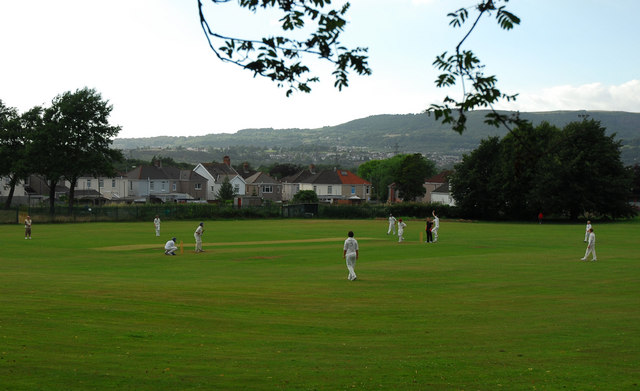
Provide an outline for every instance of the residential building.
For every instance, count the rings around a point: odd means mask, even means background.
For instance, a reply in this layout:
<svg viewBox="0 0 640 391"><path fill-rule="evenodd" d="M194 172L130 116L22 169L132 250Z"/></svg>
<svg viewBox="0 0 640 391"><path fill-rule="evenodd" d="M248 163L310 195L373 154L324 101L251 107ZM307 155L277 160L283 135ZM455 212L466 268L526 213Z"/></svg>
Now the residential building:
<svg viewBox="0 0 640 391"><path fill-rule="evenodd" d="M451 194L450 187L450 183L446 182L431 192L431 203L439 203L451 206L455 206L455 201Z"/></svg>
<svg viewBox="0 0 640 391"><path fill-rule="evenodd" d="M214 162L210 163L200 163L192 170L196 173L205 178L207 190L207 200L215 200L225 178L228 178L237 196L244 196L246 193L246 183L244 178L231 166L231 162L229 156L224 156L222 164Z"/></svg>
<svg viewBox="0 0 640 391"><path fill-rule="evenodd" d="M297 193L301 190L306 190L302 188L302 183L304 183L306 179L316 174L314 165L310 165L308 170L303 170L295 174L285 177L281 178L282 190L282 197L283 201L290 201L296 193Z"/></svg>
<svg viewBox="0 0 640 391"><path fill-rule="evenodd" d="M422 202L426 203L437 202L432 199L432 192L440 187L445 184L448 184L448 178L450 174L454 171L446 170L436 175L426 179L423 185L426 191L424 196Z"/></svg>
<svg viewBox="0 0 640 391"><path fill-rule="evenodd" d="M174 167L163 167L160 161L156 161L153 166L140 165L127 173L128 186L127 187L127 197L133 197L135 202L176 202L188 200L206 200L208 196L207 191L207 179L197 173L190 170L184 170Z"/></svg>
<svg viewBox="0 0 640 391"><path fill-rule="evenodd" d="M26 181L20 180L16 183L12 197L11 206L34 204L41 201L45 196L35 192L31 186L30 177ZM4 206L11 190L10 185L11 178L8 176L4 177L0 177L0 205ZM48 197L48 187L46 187L47 195Z"/></svg>
<svg viewBox="0 0 640 391"><path fill-rule="evenodd" d="M246 187L246 195L259 197L263 200L275 201L277 202L282 201L282 189L283 187L281 182L262 172L255 172L254 174L246 178L245 177Z"/></svg>
<svg viewBox="0 0 640 391"><path fill-rule="evenodd" d="M283 198L289 201L297 191L308 190L313 190L317 195L320 201L325 202L341 202L346 200L355 201L369 201L371 194L371 183L361 178L347 170L325 170L316 173L312 165L309 170L305 170L292 176L283 179ZM284 198L284 194L289 195L291 198Z"/></svg>
<svg viewBox="0 0 640 391"><path fill-rule="evenodd" d="M128 188L128 179L127 174L122 173L114 177L109 177L103 176L95 177L88 174L78 178L76 184L74 192L74 198L80 200L84 197L88 197L90 198L96 196L112 202L127 201L129 197ZM71 184L67 181L65 183L68 188Z"/></svg>

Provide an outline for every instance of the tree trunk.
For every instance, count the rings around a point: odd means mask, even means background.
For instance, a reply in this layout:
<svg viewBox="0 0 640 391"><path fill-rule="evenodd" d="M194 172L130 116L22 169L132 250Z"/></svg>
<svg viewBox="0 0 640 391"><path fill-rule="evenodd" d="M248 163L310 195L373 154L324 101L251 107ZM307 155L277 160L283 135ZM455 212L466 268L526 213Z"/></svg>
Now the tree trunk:
<svg viewBox="0 0 640 391"><path fill-rule="evenodd" d="M49 195L50 211L50 215L54 217L55 211L55 193L58 180L52 180L48 182L49 186Z"/></svg>
<svg viewBox="0 0 640 391"><path fill-rule="evenodd" d="M77 181L77 178L73 177L75 178L70 179L70 185L69 194L68 207L70 216L73 212L73 206L75 194L75 189Z"/></svg>
<svg viewBox="0 0 640 391"><path fill-rule="evenodd" d="M16 175L15 174L11 177L10 186L10 190L5 203L4 209L8 209L10 208L16 185L18 180Z"/></svg>

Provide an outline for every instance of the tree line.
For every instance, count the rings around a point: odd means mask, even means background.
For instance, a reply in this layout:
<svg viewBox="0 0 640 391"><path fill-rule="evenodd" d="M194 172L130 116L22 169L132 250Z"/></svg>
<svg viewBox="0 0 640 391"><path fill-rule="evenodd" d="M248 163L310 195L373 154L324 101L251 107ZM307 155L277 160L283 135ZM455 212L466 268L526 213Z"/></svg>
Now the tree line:
<svg viewBox="0 0 640 391"><path fill-rule="evenodd" d="M10 192L5 204L5 209L10 206L17 183L33 174L38 174L47 182L51 214L54 210L56 189L57 185L67 180L70 184L68 203L70 210L73 206L75 186L79 177L83 175L106 176L115 176L114 162L122 159L121 151L110 148L113 140L121 128L108 123L112 107L97 91L86 87L73 92L69 91L55 97L48 107L37 106L21 114L15 108L7 106L0 100L0 176L9 177Z"/></svg>
<svg viewBox="0 0 640 391"><path fill-rule="evenodd" d="M576 219L580 216L607 216L613 218L630 216L634 213L629 201L633 193L634 168L623 166L620 156L621 143L615 140L615 134L607 136L599 121L585 118L581 121L569 123L562 129L544 122L535 127L529 123L523 123L501 139L494 137L486 139L472 153L463 156L463 160L455 166L455 170L450 179L452 194L462 215L472 218L495 219L527 219L541 212L545 214Z"/></svg>

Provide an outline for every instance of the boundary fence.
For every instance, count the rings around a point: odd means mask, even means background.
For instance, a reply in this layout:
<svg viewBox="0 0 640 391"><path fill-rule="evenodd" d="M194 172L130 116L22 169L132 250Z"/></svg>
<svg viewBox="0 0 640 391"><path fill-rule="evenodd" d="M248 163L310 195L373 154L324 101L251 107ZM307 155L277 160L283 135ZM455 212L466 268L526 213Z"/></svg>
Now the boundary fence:
<svg viewBox="0 0 640 391"><path fill-rule="evenodd" d="M48 206L30 207L22 206L0 211L0 224L22 224L28 214L37 223L69 223L123 221L152 221L157 214L163 220L192 220L237 219L286 218L330 218L339 219L362 218L387 218L391 212L394 216L421 218L429 217L434 209L440 217L457 218L456 208L440 204L405 203L388 205L384 204L342 205L316 204L304 204L284 205L272 203L260 206L239 207L225 204L197 204L158 204L91 206L76 207L71 210L66 206L56 206L52 215Z"/></svg>

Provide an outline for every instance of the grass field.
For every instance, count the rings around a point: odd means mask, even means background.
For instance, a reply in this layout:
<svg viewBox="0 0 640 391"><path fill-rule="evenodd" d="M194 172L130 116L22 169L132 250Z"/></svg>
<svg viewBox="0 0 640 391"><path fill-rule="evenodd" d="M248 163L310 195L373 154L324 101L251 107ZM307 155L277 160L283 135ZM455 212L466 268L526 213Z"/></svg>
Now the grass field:
<svg viewBox="0 0 640 391"><path fill-rule="evenodd" d="M24 240L21 225L0 225L0 390L562 390L640 390L640 221L596 225L598 262L580 262L585 250L584 225L441 222L439 243L419 243L423 221L408 221L404 244L386 234L386 220L309 220L205 221L204 254L193 253L193 234L198 222L163 221L161 238L155 237L152 223L101 223L33 226L33 240ZM349 282L341 248L350 228L361 246L357 267L358 281ZM184 254L163 256L163 243L173 235L184 242Z"/></svg>

